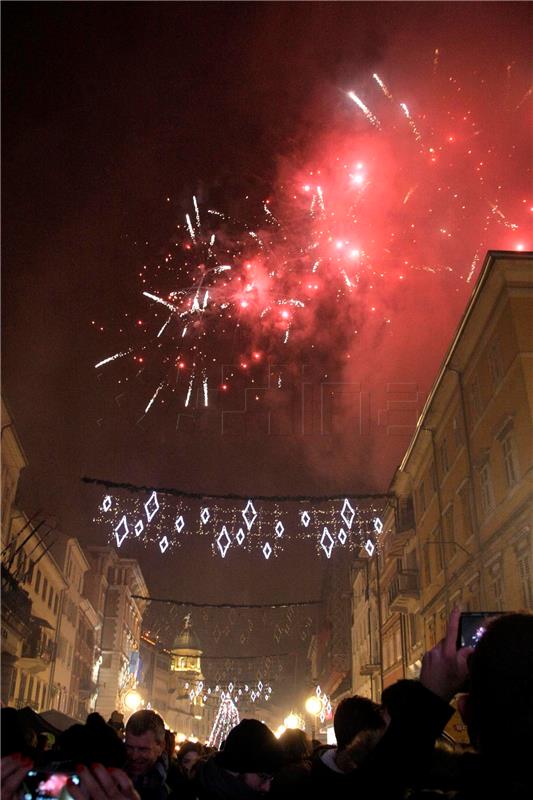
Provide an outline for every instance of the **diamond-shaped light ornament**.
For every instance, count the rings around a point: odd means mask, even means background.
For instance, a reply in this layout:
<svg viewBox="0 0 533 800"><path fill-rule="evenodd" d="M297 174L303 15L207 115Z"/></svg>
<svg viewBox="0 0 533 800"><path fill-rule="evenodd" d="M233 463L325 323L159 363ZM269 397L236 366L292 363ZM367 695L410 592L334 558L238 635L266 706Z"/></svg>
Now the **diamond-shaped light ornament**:
<svg viewBox="0 0 533 800"><path fill-rule="evenodd" d="M272 552L272 549L269 543L267 542L262 549L265 559L268 560Z"/></svg>
<svg viewBox="0 0 533 800"><path fill-rule="evenodd" d="M374 546L373 542L369 539L368 538L364 546L364 547L369 556L372 557L373 554L375 549L375 544Z"/></svg>
<svg viewBox="0 0 533 800"><path fill-rule="evenodd" d="M300 516L301 521L304 527L308 528L311 518L308 512L307 511L303 511Z"/></svg>
<svg viewBox="0 0 533 800"><path fill-rule="evenodd" d="M114 531L117 544L117 547L120 547L122 543L128 534L129 530L127 520L125 514L119 522Z"/></svg>
<svg viewBox="0 0 533 800"><path fill-rule="evenodd" d="M334 545L334 541L327 527L324 527L322 535L320 540L320 544L326 555L328 559L331 557L332 550Z"/></svg>
<svg viewBox="0 0 533 800"><path fill-rule="evenodd" d="M233 683L229 682L231 683L228 686L228 690L231 694L233 691L234 687Z"/></svg>
<svg viewBox="0 0 533 800"><path fill-rule="evenodd" d="M346 497L341 512L341 516L343 520L350 530L355 516L355 512L348 499Z"/></svg>
<svg viewBox="0 0 533 800"><path fill-rule="evenodd" d="M278 521L275 526L275 531L278 538L279 538L283 535L284 531L284 527L282 522Z"/></svg>
<svg viewBox="0 0 533 800"><path fill-rule="evenodd" d="M106 512L111 508L112 502L111 496L107 495L106 495L102 503L102 509Z"/></svg>
<svg viewBox="0 0 533 800"><path fill-rule="evenodd" d="M261 680L258 683L257 687L260 693L263 689L263 684Z"/></svg>
<svg viewBox="0 0 533 800"><path fill-rule="evenodd" d="M176 518L175 523L175 528L179 534L180 533L181 533L185 525L185 523L182 515L180 515Z"/></svg>
<svg viewBox="0 0 533 800"><path fill-rule="evenodd" d="M151 521L159 509L159 505L156 492L154 491L147 502L144 505L145 510L148 523Z"/></svg>
<svg viewBox="0 0 533 800"><path fill-rule="evenodd" d="M231 539L228 533L226 526L223 526L219 535L216 540L217 545L221 554L222 558L224 558L231 543Z"/></svg>
<svg viewBox="0 0 533 800"><path fill-rule="evenodd" d="M241 512L247 528L249 532L257 516L256 510L251 500L248 500L247 504L244 510Z"/></svg>
<svg viewBox="0 0 533 800"><path fill-rule="evenodd" d="M162 554L166 551L169 546L168 538L165 536L159 540L159 544L161 552Z"/></svg>
<svg viewBox="0 0 533 800"><path fill-rule="evenodd" d="M144 530L144 525L142 520L140 519L136 524L134 528L135 534L137 538Z"/></svg>
<svg viewBox="0 0 533 800"><path fill-rule="evenodd" d="M209 521L210 517L210 515L209 508L205 507L201 509L200 518L201 520L204 525Z"/></svg>
<svg viewBox="0 0 533 800"><path fill-rule="evenodd" d="M338 539L342 545L344 545L347 539L347 535L343 528L342 527L338 533Z"/></svg>
<svg viewBox="0 0 533 800"><path fill-rule="evenodd" d="M255 691L252 691L250 695L252 702L255 702L257 695Z"/></svg>
<svg viewBox="0 0 533 800"><path fill-rule="evenodd" d="M236 539L239 545L243 545L242 544L245 538L244 530L240 527L236 535Z"/></svg>
<svg viewBox="0 0 533 800"><path fill-rule="evenodd" d="M382 533L383 529L383 524L379 517L374 518L374 529L375 531L378 535Z"/></svg>

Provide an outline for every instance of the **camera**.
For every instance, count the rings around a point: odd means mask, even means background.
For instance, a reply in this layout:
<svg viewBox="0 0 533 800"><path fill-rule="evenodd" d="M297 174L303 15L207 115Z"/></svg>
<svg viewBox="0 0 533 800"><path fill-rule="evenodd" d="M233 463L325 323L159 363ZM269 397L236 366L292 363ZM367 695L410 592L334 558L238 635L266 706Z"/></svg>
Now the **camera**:
<svg viewBox="0 0 533 800"><path fill-rule="evenodd" d="M71 781L75 784L79 784L80 780L71 762L52 762L46 766L31 768L26 775L22 789L22 800L71 800L71 796L68 790L68 782Z"/></svg>
<svg viewBox="0 0 533 800"><path fill-rule="evenodd" d="M494 611L484 611L482 612L472 612L462 613L460 617L459 627L457 641L457 649L467 646L475 648L485 632L488 623L495 617L499 616L504 612Z"/></svg>

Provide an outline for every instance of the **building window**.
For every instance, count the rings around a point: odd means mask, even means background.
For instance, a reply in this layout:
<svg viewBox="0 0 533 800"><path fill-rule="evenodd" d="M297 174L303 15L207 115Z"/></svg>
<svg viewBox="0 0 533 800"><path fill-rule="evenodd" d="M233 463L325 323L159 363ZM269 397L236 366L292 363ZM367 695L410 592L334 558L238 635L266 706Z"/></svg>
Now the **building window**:
<svg viewBox="0 0 533 800"><path fill-rule="evenodd" d="M489 578L492 598L491 603L495 611L501 611L503 608L503 585L502 564L499 559L488 567Z"/></svg>
<svg viewBox="0 0 533 800"><path fill-rule="evenodd" d="M443 513L444 523L444 530L445 550L448 550L453 558L456 551L455 542L454 519L454 511L453 504L450 504Z"/></svg>
<svg viewBox="0 0 533 800"><path fill-rule="evenodd" d="M503 456L505 472L508 487L514 486L517 482L519 477L519 473L513 434L512 430L507 430L500 438Z"/></svg>
<svg viewBox="0 0 533 800"><path fill-rule="evenodd" d="M23 700L24 702L25 698L26 690L27 677L26 673L22 672L21 671L21 675L19 689L19 695L18 699Z"/></svg>
<svg viewBox="0 0 533 800"><path fill-rule="evenodd" d="M52 605L54 593L51 585L49 589L48 602L48 607L52 609Z"/></svg>
<svg viewBox="0 0 533 800"><path fill-rule="evenodd" d="M447 439L445 438L442 442L440 449L440 458L442 473L445 476L449 470L448 452Z"/></svg>
<svg viewBox="0 0 533 800"><path fill-rule="evenodd" d="M432 462L430 468L430 475L431 485L433 492L437 492L437 476L436 471L435 464L436 463Z"/></svg>
<svg viewBox="0 0 533 800"><path fill-rule="evenodd" d="M444 560L443 547L440 534L440 531L437 525L432 534L432 538L434 542L434 549L436 550L436 554L438 574L442 572L444 568Z"/></svg>
<svg viewBox="0 0 533 800"><path fill-rule="evenodd" d="M473 532L473 517L472 498L469 481L465 481L463 485L459 490L460 501L461 509L462 525L465 536L464 538L468 539Z"/></svg>
<svg viewBox="0 0 533 800"><path fill-rule="evenodd" d="M59 595L57 594L55 595L54 604L54 615L57 616L58 612L59 599Z"/></svg>
<svg viewBox="0 0 533 800"><path fill-rule="evenodd" d="M461 447L463 443L463 434L461 422L460 418L456 415L453 419L454 442L456 447L457 448Z"/></svg>
<svg viewBox="0 0 533 800"><path fill-rule="evenodd" d="M517 555L517 563L521 586L523 603L526 608L530 608L533 607L533 592L531 580L530 559L527 551Z"/></svg>
<svg viewBox="0 0 533 800"><path fill-rule="evenodd" d="M42 595L43 600L47 601L46 600L46 596L48 587L48 582L46 577L45 577L43 582Z"/></svg>
<svg viewBox="0 0 533 800"><path fill-rule="evenodd" d="M424 481L422 481L419 488L419 502L420 516L425 512L426 508L425 490Z"/></svg>
<svg viewBox="0 0 533 800"><path fill-rule="evenodd" d="M424 547L424 569L425 581L427 585L431 584L432 577L431 566L431 561L430 546L427 542Z"/></svg>
<svg viewBox="0 0 533 800"><path fill-rule="evenodd" d="M503 377L503 366L501 356L499 341L494 341L489 348L487 356L488 364L493 387L496 388L500 383Z"/></svg>
<svg viewBox="0 0 533 800"><path fill-rule="evenodd" d="M470 386L470 402L472 417L475 422L481 415L482 409L481 394L479 384L477 377L474 377Z"/></svg>
<svg viewBox="0 0 533 800"><path fill-rule="evenodd" d="M34 567L34 561L30 559L28 565L28 569L25 582L29 584L31 584L33 579Z"/></svg>
<svg viewBox="0 0 533 800"><path fill-rule="evenodd" d="M411 647L414 647L418 642L418 615L410 613L409 616L410 641Z"/></svg>
<svg viewBox="0 0 533 800"><path fill-rule="evenodd" d="M41 573L39 569L37 569L36 576L35 585L35 589L36 593L39 593L40 589L41 581Z"/></svg>
<svg viewBox="0 0 533 800"><path fill-rule="evenodd" d="M481 500L484 513L487 514L494 508L495 503L491 472L489 462L487 462L480 468L479 472L481 492Z"/></svg>

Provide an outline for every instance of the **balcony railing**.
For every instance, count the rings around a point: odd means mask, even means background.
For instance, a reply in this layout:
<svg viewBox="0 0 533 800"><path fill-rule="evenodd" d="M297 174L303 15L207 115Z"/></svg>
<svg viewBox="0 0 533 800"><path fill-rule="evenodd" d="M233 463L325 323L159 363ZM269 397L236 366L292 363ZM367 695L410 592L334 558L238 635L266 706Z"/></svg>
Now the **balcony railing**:
<svg viewBox="0 0 533 800"><path fill-rule="evenodd" d="M97 687L96 683L89 679L85 678L80 678L79 688L80 696L85 698L93 695L96 691Z"/></svg>
<svg viewBox="0 0 533 800"><path fill-rule="evenodd" d="M54 643L39 635L31 637L30 639L23 643L22 652L22 659L38 660L47 665L51 663L54 657L55 648Z"/></svg>
<svg viewBox="0 0 533 800"><path fill-rule="evenodd" d="M420 598L419 579L418 570L406 570L397 574L392 580L388 588L388 593L389 607L391 611L409 612L414 610L416 606L416 601Z"/></svg>
<svg viewBox="0 0 533 800"><path fill-rule="evenodd" d="M13 702L14 707L19 710L26 707L30 707L35 711L39 711L39 706L35 701L27 699L21 698L16 698Z"/></svg>

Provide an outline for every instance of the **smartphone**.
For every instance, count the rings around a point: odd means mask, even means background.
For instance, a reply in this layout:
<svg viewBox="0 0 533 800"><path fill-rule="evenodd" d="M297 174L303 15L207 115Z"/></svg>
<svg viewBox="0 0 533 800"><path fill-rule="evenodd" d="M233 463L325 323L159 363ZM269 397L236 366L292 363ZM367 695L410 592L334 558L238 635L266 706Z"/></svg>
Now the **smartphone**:
<svg viewBox="0 0 533 800"><path fill-rule="evenodd" d="M28 771L23 784L22 800L73 800L67 788L69 780L78 785L80 780L74 769L73 765L69 762L55 762L41 768L35 768Z"/></svg>
<svg viewBox="0 0 533 800"><path fill-rule="evenodd" d="M505 612L489 611L482 612L470 612L462 613L460 617L459 627L457 641L457 649L467 646L475 648L485 631L487 624L495 617L499 616Z"/></svg>

